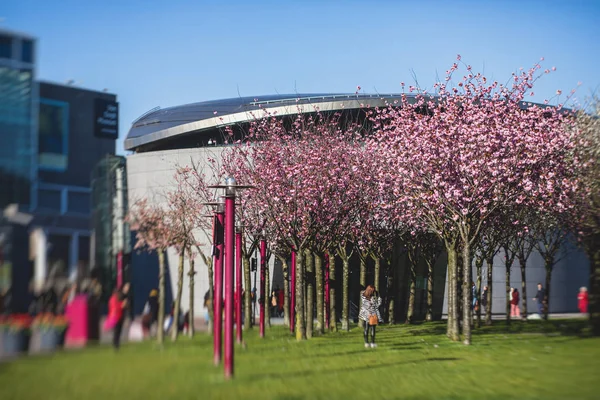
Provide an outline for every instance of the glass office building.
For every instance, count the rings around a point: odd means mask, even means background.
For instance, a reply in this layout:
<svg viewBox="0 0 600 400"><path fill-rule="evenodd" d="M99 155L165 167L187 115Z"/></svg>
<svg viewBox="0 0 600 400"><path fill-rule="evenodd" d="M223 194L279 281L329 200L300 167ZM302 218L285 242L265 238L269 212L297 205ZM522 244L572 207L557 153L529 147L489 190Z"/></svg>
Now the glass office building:
<svg viewBox="0 0 600 400"><path fill-rule="evenodd" d="M35 179L37 169L36 160L37 153L36 128L35 124L37 111L35 107L36 102L35 77L34 63L35 59L35 42L33 38L0 29L0 188L0 210L12 203L28 206L31 202L31 191L32 183Z"/></svg>

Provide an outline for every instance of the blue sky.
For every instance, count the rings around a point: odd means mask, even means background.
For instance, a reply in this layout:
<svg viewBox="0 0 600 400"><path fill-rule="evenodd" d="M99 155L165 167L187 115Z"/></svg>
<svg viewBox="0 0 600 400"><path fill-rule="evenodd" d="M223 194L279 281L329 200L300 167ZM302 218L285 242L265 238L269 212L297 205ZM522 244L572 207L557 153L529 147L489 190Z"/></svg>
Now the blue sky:
<svg viewBox="0 0 600 400"><path fill-rule="evenodd" d="M545 56L544 67L556 66L557 71L539 81L532 100L540 102L553 96L558 88L567 93L581 82L577 94L580 103L600 88L600 1L524 1L259 1L158 1L7 0L0 5L0 27L28 33L38 38L38 79L62 82L72 79L83 87L117 93L120 104L120 135L117 152L123 154L122 142L133 120L155 106L164 107L220 98L278 93L353 92L359 84L365 92L400 92L400 82L410 83L414 72L422 86L431 85L454 61L457 53L466 62L492 79L504 80L520 67L529 67Z"/></svg>

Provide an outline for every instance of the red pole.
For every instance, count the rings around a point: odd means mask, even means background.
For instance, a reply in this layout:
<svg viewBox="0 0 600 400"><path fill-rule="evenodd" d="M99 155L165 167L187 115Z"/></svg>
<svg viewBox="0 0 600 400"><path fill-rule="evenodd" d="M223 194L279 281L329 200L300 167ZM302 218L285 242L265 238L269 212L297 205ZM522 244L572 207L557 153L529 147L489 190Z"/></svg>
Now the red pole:
<svg viewBox="0 0 600 400"><path fill-rule="evenodd" d="M329 255L327 252L325 255L325 303L326 323L326 327L329 328L330 324L330 274Z"/></svg>
<svg viewBox="0 0 600 400"><path fill-rule="evenodd" d="M233 345L234 339L234 331L233 327L234 313L234 249L235 205L235 180L232 178L227 178L226 183L227 185L225 203L225 266L224 270L225 288L225 315L224 338L224 370L226 379L232 378L234 373L234 349Z"/></svg>
<svg viewBox="0 0 600 400"><path fill-rule="evenodd" d="M215 250L213 258L214 267L214 282L213 305L213 336L214 358L214 364L219 365L221 361L222 349L222 306L223 298L222 294L223 290L223 252L224 248L223 239L223 233L224 213L223 204L219 204L216 213L216 222L214 232L215 236L213 240Z"/></svg>
<svg viewBox="0 0 600 400"><path fill-rule="evenodd" d="M236 337L237 343L241 344L243 339L242 328L242 304L243 300L242 295L242 232L240 227L236 232L236 241L235 245L236 257L236 275L235 279L236 289L236 298L237 298L235 314L236 316Z"/></svg>
<svg viewBox="0 0 600 400"><path fill-rule="evenodd" d="M119 251L117 255L117 288L121 288L123 284L123 252Z"/></svg>
<svg viewBox="0 0 600 400"><path fill-rule="evenodd" d="M291 274L290 297L290 331L293 333L295 329L295 310L296 290L295 285L296 287L296 252L292 249L291 260Z"/></svg>
<svg viewBox="0 0 600 400"><path fill-rule="evenodd" d="M265 291L266 287L265 283L266 267L266 241L263 235L260 241L260 292L262 299L260 302L260 320L259 324L260 328L260 336L262 339L265 335L265 301L268 295Z"/></svg>

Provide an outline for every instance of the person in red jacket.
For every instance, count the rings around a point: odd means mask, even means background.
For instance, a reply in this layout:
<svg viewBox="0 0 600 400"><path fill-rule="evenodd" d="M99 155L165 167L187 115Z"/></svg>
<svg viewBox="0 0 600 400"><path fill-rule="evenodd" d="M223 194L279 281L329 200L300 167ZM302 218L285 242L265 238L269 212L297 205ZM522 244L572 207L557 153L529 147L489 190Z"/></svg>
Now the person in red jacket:
<svg viewBox="0 0 600 400"><path fill-rule="evenodd" d="M514 289L510 289L512 290L511 303L511 317L515 317L519 318L520 316L519 299L520 301L519 293L517 289L516 288Z"/></svg>
<svg viewBox="0 0 600 400"><path fill-rule="evenodd" d="M578 306L580 313L584 313L584 314L588 312L588 301L589 303L588 296L588 292L586 287L581 287L578 296Z"/></svg>

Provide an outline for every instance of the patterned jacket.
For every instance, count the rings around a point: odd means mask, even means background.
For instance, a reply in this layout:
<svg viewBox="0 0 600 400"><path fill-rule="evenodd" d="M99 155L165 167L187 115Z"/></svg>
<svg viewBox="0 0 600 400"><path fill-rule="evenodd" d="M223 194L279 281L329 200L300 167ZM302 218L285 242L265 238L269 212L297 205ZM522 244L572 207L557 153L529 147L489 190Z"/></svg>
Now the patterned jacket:
<svg viewBox="0 0 600 400"><path fill-rule="evenodd" d="M360 319L368 323L370 315L377 315L378 320L380 323L383 322L379 311L379 307L381 304L381 298L374 296L368 299L364 296L364 292L361 292L361 299L362 303L361 308L359 314L359 319Z"/></svg>

